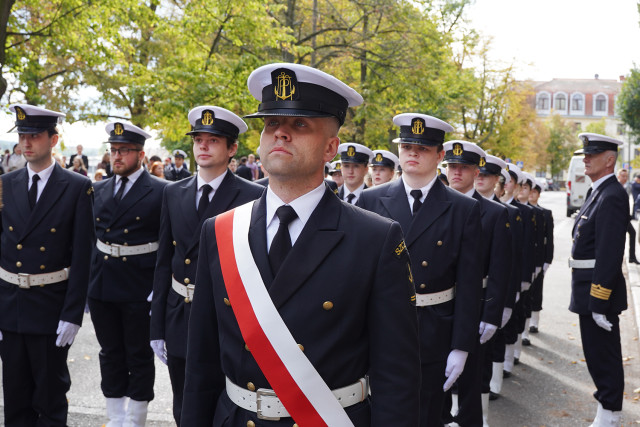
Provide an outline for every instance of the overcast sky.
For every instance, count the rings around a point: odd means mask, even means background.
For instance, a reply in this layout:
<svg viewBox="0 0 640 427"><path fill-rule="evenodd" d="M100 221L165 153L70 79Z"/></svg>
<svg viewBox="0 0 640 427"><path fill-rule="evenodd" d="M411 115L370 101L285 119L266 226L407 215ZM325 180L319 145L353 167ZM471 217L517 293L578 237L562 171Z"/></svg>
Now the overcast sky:
<svg viewBox="0 0 640 427"><path fill-rule="evenodd" d="M485 35L492 36L493 40L490 56L495 59L517 64L516 76L520 79L547 80L554 78L592 78L598 73L600 78L617 79L622 75L627 75L635 63L640 67L640 18L635 0L538 0L534 1L512 0L476 0L469 10L467 16L473 27Z"/></svg>

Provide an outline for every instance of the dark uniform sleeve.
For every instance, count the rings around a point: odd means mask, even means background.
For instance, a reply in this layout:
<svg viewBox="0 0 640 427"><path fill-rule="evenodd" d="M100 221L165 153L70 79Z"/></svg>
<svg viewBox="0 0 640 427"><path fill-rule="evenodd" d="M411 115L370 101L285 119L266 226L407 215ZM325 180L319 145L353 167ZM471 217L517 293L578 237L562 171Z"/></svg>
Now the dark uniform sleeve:
<svg viewBox="0 0 640 427"><path fill-rule="evenodd" d="M418 329L415 302L415 290L411 274L409 257L399 224L393 223L388 232L382 252L377 264L376 280L369 296L369 312L368 319L370 347L369 351L370 365L370 377L372 393L371 426L418 426L419 420L420 366Z"/></svg>
<svg viewBox="0 0 640 427"><path fill-rule="evenodd" d="M551 264L553 260L554 252L554 227L553 214L549 209L546 213L546 248L545 261L547 264Z"/></svg>
<svg viewBox="0 0 640 427"><path fill-rule="evenodd" d="M596 313L607 314L614 285L620 281L619 277L624 254L628 213L629 209L628 200L614 193L602 201L596 217L595 257L596 263L593 273L589 301L589 310ZM626 292L626 288L619 289L615 289L619 292Z"/></svg>
<svg viewBox="0 0 640 427"><path fill-rule="evenodd" d="M478 237L482 235L479 204L475 202L467 217L464 224L461 224L462 230L462 238L457 262L456 281L455 310L452 339L451 343L452 349L470 352L474 349L477 338L480 315L480 308L482 285L482 246Z"/></svg>
<svg viewBox="0 0 640 427"><path fill-rule="evenodd" d="M68 284L60 319L78 325L82 324L87 295L92 251L96 241L94 221L93 202L93 188L90 180L86 179L81 185L77 186L79 193L76 198L72 236L72 253Z"/></svg>
<svg viewBox="0 0 640 427"><path fill-rule="evenodd" d="M165 339L165 325L166 307L168 294L171 288L171 264L174 251L172 232L167 199L167 187L165 186L162 205L161 214L159 236L159 247L157 253L156 267L154 276L153 291L153 299L151 307L151 320L150 339L153 340Z"/></svg>
<svg viewBox="0 0 640 427"><path fill-rule="evenodd" d="M199 250L199 259L196 277L196 286L190 315L184 393L181 424L187 426L195 426L212 427L216 404L225 387L225 379L221 366L217 319L213 290L213 280L210 267L214 263L219 266L215 233L215 219L209 219L204 223L201 234Z"/></svg>
<svg viewBox="0 0 640 427"><path fill-rule="evenodd" d="M488 275L488 282L485 305L482 315L482 321L496 326L500 326L502 321L502 315L509 287L509 281L511 276L512 254L512 237L506 208L501 210L503 211L494 225L494 229L492 235L493 240L489 257L490 261Z"/></svg>

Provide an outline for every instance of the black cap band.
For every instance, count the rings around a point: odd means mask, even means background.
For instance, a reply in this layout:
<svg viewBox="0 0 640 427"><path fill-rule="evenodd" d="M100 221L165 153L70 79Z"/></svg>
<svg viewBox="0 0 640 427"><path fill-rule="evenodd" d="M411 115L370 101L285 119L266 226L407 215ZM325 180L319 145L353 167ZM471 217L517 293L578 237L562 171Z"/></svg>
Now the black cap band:
<svg viewBox="0 0 640 427"><path fill-rule="evenodd" d="M439 145L444 143L445 132L443 130L432 128L425 128L421 134L416 134L411 130L415 128L412 126L400 126L400 137L402 140L406 140L432 146Z"/></svg>
<svg viewBox="0 0 640 427"><path fill-rule="evenodd" d="M456 163L473 165L478 166L480 162L481 158L480 154L473 152L469 150L464 150L462 144L458 143L454 143L452 149L445 152L444 161L448 163Z"/></svg>
<svg viewBox="0 0 640 427"><path fill-rule="evenodd" d="M589 140L583 137L583 154L595 154L600 153L606 151L618 151L618 144L613 143L605 141Z"/></svg>
<svg viewBox="0 0 640 427"><path fill-rule="evenodd" d="M388 167L392 169L395 169L395 164L392 160L385 157L380 154L377 154L371 162L370 162L372 166L383 166Z"/></svg>
<svg viewBox="0 0 640 427"><path fill-rule="evenodd" d="M479 168L480 173L490 175L496 175L500 176L502 168L500 166L493 163L485 163L485 165Z"/></svg>
<svg viewBox="0 0 640 427"><path fill-rule="evenodd" d="M116 132L116 128L110 132L110 135L108 141L110 143L134 143L144 145L146 140L144 136L137 133L125 130L121 130L119 136Z"/></svg>
<svg viewBox="0 0 640 427"><path fill-rule="evenodd" d="M369 155L362 153L356 152L353 156L349 156L347 151L343 151L345 152L340 153L340 159L342 163L342 164L347 163L356 163L363 164L367 165L369 162Z"/></svg>
<svg viewBox="0 0 640 427"><path fill-rule="evenodd" d="M235 141L238 137L239 131L238 127L227 121L215 117L212 111L206 110L203 114L204 119L203 118L197 119L191 131L186 133L187 135L191 135L202 132L229 137ZM204 115L209 112L213 115L209 117ZM203 120L206 124L203 124Z"/></svg>

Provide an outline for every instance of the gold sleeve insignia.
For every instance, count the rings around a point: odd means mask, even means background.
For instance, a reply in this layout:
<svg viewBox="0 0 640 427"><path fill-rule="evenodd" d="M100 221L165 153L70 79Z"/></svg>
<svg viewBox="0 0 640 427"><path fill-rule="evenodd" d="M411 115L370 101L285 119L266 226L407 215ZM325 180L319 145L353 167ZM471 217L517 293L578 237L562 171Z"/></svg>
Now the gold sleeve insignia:
<svg viewBox="0 0 640 427"><path fill-rule="evenodd" d="M591 286L590 295L596 298L606 301L608 301L611 295L612 291L613 290L605 288L600 285L601 284L596 284L592 283Z"/></svg>
<svg viewBox="0 0 640 427"><path fill-rule="evenodd" d="M92 185L87 191L87 195L91 195L94 191L94 187Z"/></svg>
<svg viewBox="0 0 640 427"><path fill-rule="evenodd" d="M518 215L516 218L517 221L521 221L521 217Z"/></svg>
<svg viewBox="0 0 640 427"><path fill-rule="evenodd" d="M506 228L510 228L510 224L508 221L506 224Z"/></svg>
<svg viewBox="0 0 640 427"><path fill-rule="evenodd" d="M394 251L396 256L399 258L401 257L403 252L407 250L406 245L404 240L402 240L395 249Z"/></svg>

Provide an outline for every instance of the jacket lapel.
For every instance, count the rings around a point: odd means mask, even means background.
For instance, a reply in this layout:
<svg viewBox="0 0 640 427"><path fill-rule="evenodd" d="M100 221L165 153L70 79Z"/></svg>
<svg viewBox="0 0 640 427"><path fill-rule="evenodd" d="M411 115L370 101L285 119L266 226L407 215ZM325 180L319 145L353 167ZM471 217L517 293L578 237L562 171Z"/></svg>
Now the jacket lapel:
<svg viewBox="0 0 640 427"><path fill-rule="evenodd" d="M118 203L111 221L111 225L114 223L138 201L151 191L150 180L151 179L147 171L143 171L140 176L129 190ZM115 204L115 201L111 202Z"/></svg>
<svg viewBox="0 0 640 427"><path fill-rule="evenodd" d="M424 232L429 228L434 221L448 210L451 204L447 192L446 188L440 180L436 179L433 186L430 190L422 206L415 217L414 216L406 236L406 245L409 246Z"/></svg>
<svg viewBox="0 0 640 427"><path fill-rule="evenodd" d="M399 179L389 185L386 196L379 198L382 204L389 214L390 218L400 223L402 229L404 233L407 233L410 227L412 218L411 207L408 200L402 179Z"/></svg>
<svg viewBox="0 0 640 427"><path fill-rule="evenodd" d="M332 191L327 188L323 197L306 224L280 269L269 289L270 294L276 308L280 308L305 282L308 278L324 261L334 248L343 238L344 232L337 229L341 210L340 201L336 199Z"/></svg>
<svg viewBox="0 0 640 427"><path fill-rule="evenodd" d="M472 197L478 201L480 205L481 218L482 217L484 216L486 211L485 206L486 201L485 203L484 197L475 190L474 189L474 194L473 192Z"/></svg>
<svg viewBox="0 0 640 427"><path fill-rule="evenodd" d="M186 225L187 231L192 237L191 242L197 238L199 241L200 233L195 231L201 228L193 228L200 222L199 220L195 204L197 189L197 180L196 176L194 176L178 182L180 187L181 187L179 204L182 215L181 221ZM191 248L191 243L189 245Z"/></svg>
<svg viewBox="0 0 640 427"><path fill-rule="evenodd" d="M259 270L265 286L269 289L273 280L273 277L268 259L266 229L266 190L261 197L253 206L249 232L249 245L255 262Z"/></svg>
<svg viewBox="0 0 640 427"><path fill-rule="evenodd" d="M28 198L28 176L27 167L20 169L20 172L15 175L12 180L12 192L15 203L20 213L20 215L23 219L27 219L31 214L31 210Z"/></svg>
<svg viewBox="0 0 640 427"><path fill-rule="evenodd" d="M60 198L68 185L68 182L64 175L60 166L56 164L53 169L51 174L36 205L28 218L27 224L21 238L22 239L32 231L42 220Z"/></svg>

